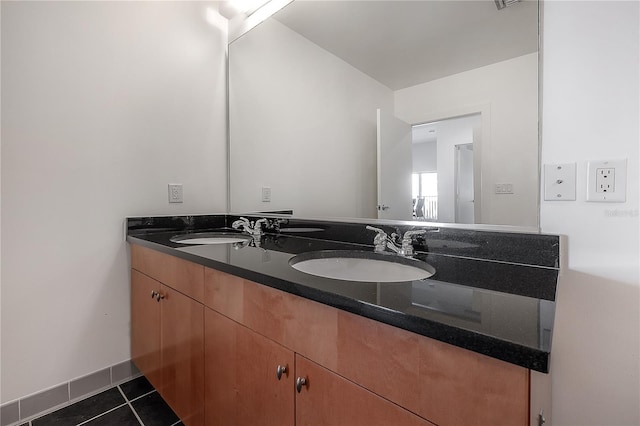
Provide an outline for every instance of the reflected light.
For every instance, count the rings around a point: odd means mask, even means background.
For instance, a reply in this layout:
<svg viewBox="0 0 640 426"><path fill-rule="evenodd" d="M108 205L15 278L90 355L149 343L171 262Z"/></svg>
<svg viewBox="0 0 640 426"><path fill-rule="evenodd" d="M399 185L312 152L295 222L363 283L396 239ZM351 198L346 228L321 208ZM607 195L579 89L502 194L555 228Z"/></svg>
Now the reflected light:
<svg viewBox="0 0 640 426"><path fill-rule="evenodd" d="M270 0L229 0L229 4L233 7L238 11L244 13L249 16L265 5Z"/></svg>
<svg viewBox="0 0 640 426"><path fill-rule="evenodd" d="M208 23L225 33L228 31L228 20L224 17L216 10L210 7L207 7L205 13L205 18Z"/></svg>
<svg viewBox="0 0 640 426"><path fill-rule="evenodd" d="M257 25L271 16L280 10L288 4L294 0L273 0L265 2L249 16L247 18L247 23L249 27L253 27Z"/></svg>

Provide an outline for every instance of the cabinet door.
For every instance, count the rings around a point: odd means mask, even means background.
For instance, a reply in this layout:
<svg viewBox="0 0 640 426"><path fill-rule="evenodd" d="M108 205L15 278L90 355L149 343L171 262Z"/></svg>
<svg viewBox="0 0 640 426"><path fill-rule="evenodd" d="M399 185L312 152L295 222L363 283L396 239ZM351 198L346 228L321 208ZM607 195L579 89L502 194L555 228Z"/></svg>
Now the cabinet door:
<svg viewBox="0 0 640 426"><path fill-rule="evenodd" d="M409 426L425 426L433 424L340 376L297 354L295 358L296 366L296 378L304 378L306 383L296 395L296 425L333 426L378 426L398 425Z"/></svg>
<svg viewBox="0 0 640 426"><path fill-rule="evenodd" d="M204 399L204 309L203 305L188 297L166 286L162 286L161 294L163 298L160 304L161 308L162 368L162 387L159 392L180 418L185 425L204 425L203 409Z"/></svg>
<svg viewBox="0 0 640 426"><path fill-rule="evenodd" d="M153 292L160 292L161 284L153 279L135 270L131 270L131 352L134 363L156 389L161 389L161 363L160 304L151 297Z"/></svg>
<svg viewBox="0 0 640 426"><path fill-rule="evenodd" d="M293 352L214 311L205 309L205 425L234 425L285 426L294 424L294 404L293 381L294 356ZM278 379L277 367L287 367Z"/></svg>

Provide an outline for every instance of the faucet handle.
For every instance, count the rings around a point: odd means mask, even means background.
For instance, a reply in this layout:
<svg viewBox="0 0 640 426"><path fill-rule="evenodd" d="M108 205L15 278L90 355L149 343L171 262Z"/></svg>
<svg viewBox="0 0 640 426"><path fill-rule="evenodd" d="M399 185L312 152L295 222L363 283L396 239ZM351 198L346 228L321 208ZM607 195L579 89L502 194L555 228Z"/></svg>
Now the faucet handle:
<svg viewBox="0 0 640 426"><path fill-rule="evenodd" d="M423 229L419 229L421 230L410 230L405 232L403 236L403 240L404 239L410 238L416 235L421 235L427 233L427 230Z"/></svg>
<svg viewBox="0 0 640 426"><path fill-rule="evenodd" d="M374 252L384 252L386 249L387 239L388 237L385 231L379 228L374 227L367 224L366 229L371 230L377 232L377 234L374 238Z"/></svg>
<svg viewBox="0 0 640 426"><path fill-rule="evenodd" d="M386 232L383 230L379 228L374 227L367 224L366 229L375 231L379 233L380 234L385 234L386 236Z"/></svg>

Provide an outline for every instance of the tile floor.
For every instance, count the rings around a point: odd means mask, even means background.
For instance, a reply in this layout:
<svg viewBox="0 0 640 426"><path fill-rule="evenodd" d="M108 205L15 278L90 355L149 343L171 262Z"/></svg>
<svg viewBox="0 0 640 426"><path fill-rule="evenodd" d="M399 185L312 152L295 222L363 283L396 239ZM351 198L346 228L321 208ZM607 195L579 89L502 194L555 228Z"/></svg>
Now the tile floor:
<svg viewBox="0 0 640 426"><path fill-rule="evenodd" d="M19 426L150 426L183 426L178 418L151 385L143 376L116 386L93 396L23 424Z"/></svg>

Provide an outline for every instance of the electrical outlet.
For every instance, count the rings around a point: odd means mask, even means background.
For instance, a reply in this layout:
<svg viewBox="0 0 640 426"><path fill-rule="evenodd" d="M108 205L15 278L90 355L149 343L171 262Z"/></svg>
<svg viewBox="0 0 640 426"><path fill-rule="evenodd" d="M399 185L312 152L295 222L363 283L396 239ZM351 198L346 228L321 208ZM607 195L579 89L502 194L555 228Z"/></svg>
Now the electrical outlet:
<svg viewBox="0 0 640 426"><path fill-rule="evenodd" d="M615 168L597 168L596 171L596 192L599 193L615 192Z"/></svg>
<svg viewBox="0 0 640 426"><path fill-rule="evenodd" d="M587 201L596 202L626 202L626 177L627 159L621 160L589 161L587 169Z"/></svg>
<svg viewBox="0 0 640 426"><path fill-rule="evenodd" d="M183 203L183 191L182 184L168 184L168 199L169 203Z"/></svg>

